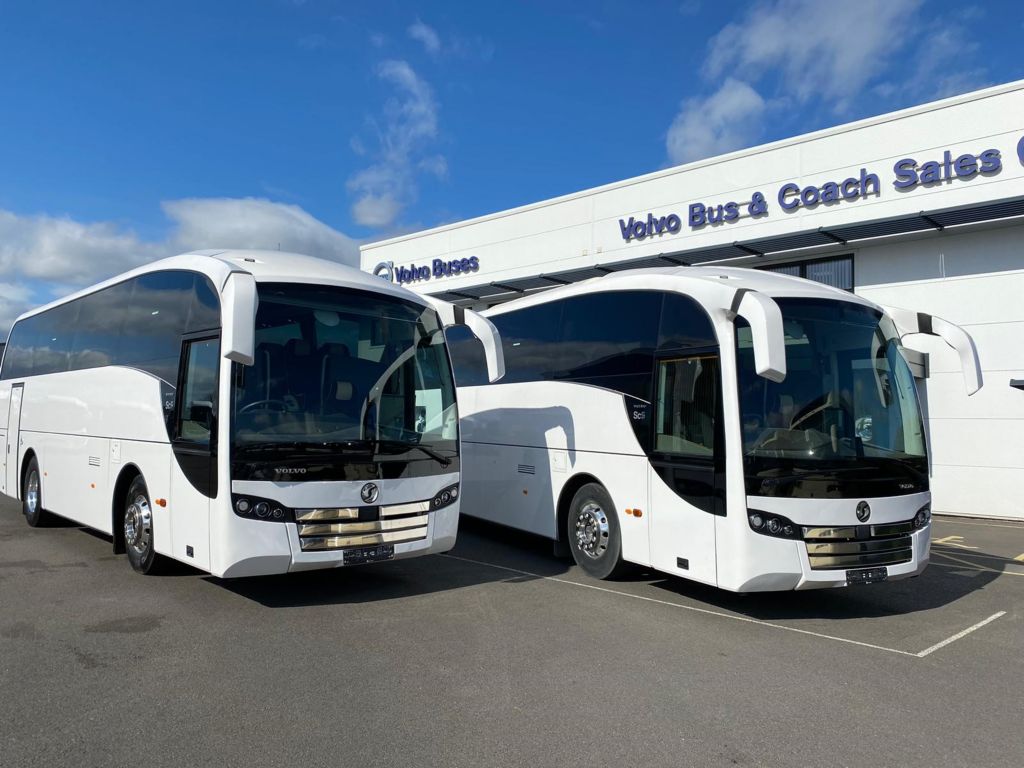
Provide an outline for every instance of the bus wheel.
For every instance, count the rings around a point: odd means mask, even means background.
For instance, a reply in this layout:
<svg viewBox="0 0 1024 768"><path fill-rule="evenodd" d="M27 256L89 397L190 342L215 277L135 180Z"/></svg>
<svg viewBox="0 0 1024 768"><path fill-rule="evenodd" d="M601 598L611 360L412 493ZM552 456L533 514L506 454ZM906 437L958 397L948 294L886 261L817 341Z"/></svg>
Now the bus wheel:
<svg viewBox="0 0 1024 768"><path fill-rule="evenodd" d="M574 496L568 516L567 538L574 560L587 574L600 579L607 579L621 574L625 566L621 556L621 541L618 522L613 502L605 489L600 484L590 483L582 487Z"/></svg>
<svg viewBox="0 0 1024 768"><path fill-rule="evenodd" d="M153 531L152 510L145 482L140 474L132 480L125 498L124 522L124 534L125 546L129 561L134 570L143 574L153 573L156 557L153 541Z"/></svg>
<svg viewBox="0 0 1024 768"><path fill-rule="evenodd" d="M23 488L23 513L29 525L33 527L45 527L51 520L51 515L43 509L40 474L36 457L30 459L25 474Z"/></svg>

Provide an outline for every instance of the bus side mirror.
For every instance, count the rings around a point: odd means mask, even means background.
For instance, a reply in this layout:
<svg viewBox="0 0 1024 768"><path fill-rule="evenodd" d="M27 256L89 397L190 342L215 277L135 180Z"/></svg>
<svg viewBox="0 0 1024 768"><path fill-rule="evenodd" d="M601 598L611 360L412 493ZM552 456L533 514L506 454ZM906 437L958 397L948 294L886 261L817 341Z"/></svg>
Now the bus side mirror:
<svg viewBox="0 0 1024 768"><path fill-rule="evenodd" d="M784 381L787 372L784 328L781 312L776 302L766 295L753 291L746 291L734 297L731 313L743 317L748 323L751 329L756 374L775 382Z"/></svg>
<svg viewBox="0 0 1024 768"><path fill-rule="evenodd" d="M222 312L222 323L221 346L223 356L232 361L248 366L254 364L255 344L255 319L258 302L255 279L251 274L243 272L232 272L228 277L221 292Z"/></svg>
<svg viewBox="0 0 1024 768"><path fill-rule="evenodd" d="M883 308L893 321L902 341L905 336L917 333L939 337L958 354L960 362L966 390L968 397L974 394L982 388L983 381L980 360L972 337L963 328L936 316L899 308L884 306Z"/></svg>
<svg viewBox="0 0 1024 768"><path fill-rule="evenodd" d="M493 383L501 379L505 373L503 350L499 331L488 319L473 311L427 296L423 296L437 311L445 328L458 325L467 327L483 346L489 382Z"/></svg>

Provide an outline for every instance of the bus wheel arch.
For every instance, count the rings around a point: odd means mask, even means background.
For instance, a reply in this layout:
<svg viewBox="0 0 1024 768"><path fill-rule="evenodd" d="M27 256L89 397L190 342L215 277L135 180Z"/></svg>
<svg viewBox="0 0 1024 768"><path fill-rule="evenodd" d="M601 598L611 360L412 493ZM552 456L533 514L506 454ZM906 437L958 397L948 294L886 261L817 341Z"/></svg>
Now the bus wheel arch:
<svg viewBox="0 0 1024 768"><path fill-rule="evenodd" d="M28 448L22 460L20 471L18 476L19 486L17 492L19 498L23 498L24 494L25 485L29 468L31 461L37 459L34 449Z"/></svg>
<svg viewBox="0 0 1024 768"><path fill-rule="evenodd" d="M622 555L622 541L620 525L614 502L606 488L599 482L594 481L579 486L568 504L565 526L567 543L574 560L579 567L590 576L599 579L612 579L620 576L627 570L627 564Z"/></svg>
<svg viewBox="0 0 1024 768"><path fill-rule="evenodd" d="M111 499L111 520L114 554L126 554L124 527L124 520L125 508L124 501L127 497L128 491L135 478L142 475L141 471L135 464L127 464L122 469L115 483Z"/></svg>
<svg viewBox="0 0 1024 768"><path fill-rule="evenodd" d="M43 508L43 500L42 475L35 452L29 448L24 458L21 471L19 492L22 502L22 511L29 526L34 527L47 527L53 520L53 516Z"/></svg>

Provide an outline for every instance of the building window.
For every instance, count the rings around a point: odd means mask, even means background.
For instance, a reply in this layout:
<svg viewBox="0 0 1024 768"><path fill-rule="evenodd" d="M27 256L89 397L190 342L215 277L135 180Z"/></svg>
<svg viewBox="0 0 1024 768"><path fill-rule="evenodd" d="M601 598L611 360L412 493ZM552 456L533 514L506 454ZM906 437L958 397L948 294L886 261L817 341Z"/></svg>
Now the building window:
<svg viewBox="0 0 1024 768"><path fill-rule="evenodd" d="M804 278L844 290L852 292L854 288L853 273L853 259L852 254L828 258L772 265L760 268L766 271L775 272Z"/></svg>

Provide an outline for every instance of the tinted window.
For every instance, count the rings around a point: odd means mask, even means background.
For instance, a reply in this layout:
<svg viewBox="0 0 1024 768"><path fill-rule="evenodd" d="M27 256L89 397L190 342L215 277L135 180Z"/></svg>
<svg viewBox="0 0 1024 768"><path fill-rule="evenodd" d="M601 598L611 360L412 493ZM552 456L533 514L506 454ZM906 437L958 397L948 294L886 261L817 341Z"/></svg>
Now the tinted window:
<svg viewBox="0 0 1024 768"><path fill-rule="evenodd" d="M661 320L658 337L658 350L664 351L717 345L713 327L707 314L695 300L677 293L665 293L662 307Z"/></svg>
<svg viewBox="0 0 1024 768"><path fill-rule="evenodd" d="M711 458L714 452L715 423L720 374L718 355L707 354L658 361L657 377L655 451L685 456Z"/></svg>
<svg viewBox="0 0 1024 768"><path fill-rule="evenodd" d="M488 383L485 357L482 345L466 326L455 326L447 329L445 333L454 370L456 385L461 386L476 386L483 385Z"/></svg>
<svg viewBox="0 0 1024 768"><path fill-rule="evenodd" d="M194 280L191 310L186 331L191 332L219 328L221 324L219 300L211 282L206 276L196 273L192 275Z"/></svg>
<svg viewBox="0 0 1024 768"><path fill-rule="evenodd" d="M650 373L652 354L656 338L662 299L660 292L632 291L598 293L570 298L565 301L562 320L562 358L565 377L575 379L585 377Z"/></svg>
<svg viewBox="0 0 1024 768"><path fill-rule="evenodd" d="M119 353L122 327L131 300L132 286L131 282L124 282L88 295L73 302L80 307L71 352L71 369L74 370L115 364Z"/></svg>
<svg viewBox="0 0 1024 768"><path fill-rule="evenodd" d="M219 364L219 339L207 339L189 343L186 353L187 357L182 400L177 436L181 440L204 445L209 445L216 413L217 387Z"/></svg>
<svg viewBox="0 0 1024 768"><path fill-rule="evenodd" d="M33 338L32 375L39 375L67 371L69 366L69 354L79 309L74 303L59 306L32 318Z"/></svg>
<svg viewBox="0 0 1024 768"><path fill-rule="evenodd" d="M166 381L175 381L182 335L186 330L193 298L194 276L188 272L174 271L145 274L131 281L132 290L130 302L124 307L123 329L115 363L144 370Z"/></svg>
<svg viewBox="0 0 1024 768"><path fill-rule="evenodd" d="M3 379L20 378L31 375L32 357L31 317L16 324L12 329L7 342L7 347L0 376Z"/></svg>
<svg viewBox="0 0 1024 768"><path fill-rule="evenodd" d="M490 318L501 334L507 374L500 383L511 383L552 379L563 369L558 341L561 323L562 301L554 301Z"/></svg>

